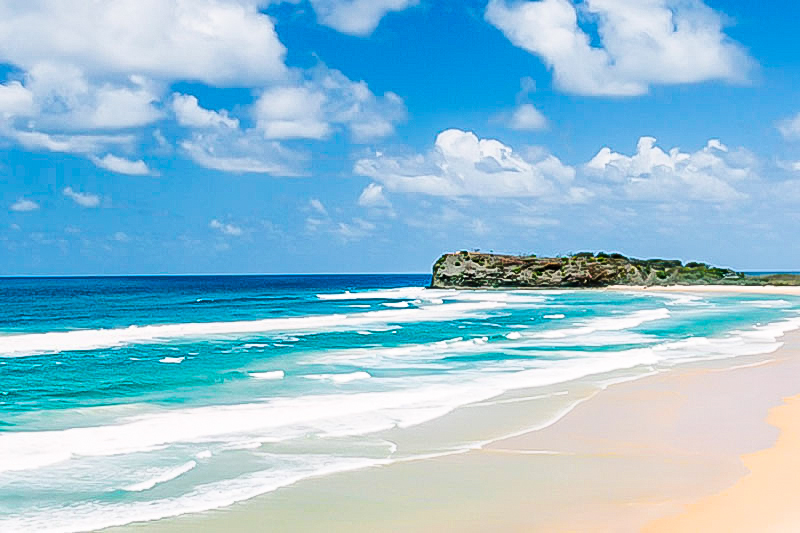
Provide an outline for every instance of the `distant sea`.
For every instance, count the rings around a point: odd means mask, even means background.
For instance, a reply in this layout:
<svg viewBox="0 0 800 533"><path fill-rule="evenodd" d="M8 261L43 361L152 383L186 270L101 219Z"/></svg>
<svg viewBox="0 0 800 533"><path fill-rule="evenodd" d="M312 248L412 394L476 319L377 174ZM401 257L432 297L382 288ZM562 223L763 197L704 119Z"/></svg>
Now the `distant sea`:
<svg viewBox="0 0 800 533"><path fill-rule="evenodd" d="M766 275L787 274L796 275L800 275L800 271L752 271L750 272L744 272L745 274L755 276Z"/></svg>
<svg viewBox="0 0 800 533"><path fill-rule="evenodd" d="M543 387L620 370L636 376L679 364L775 351L782 333L800 327L800 299L783 296L584 291L450 291L425 289L431 278L420 275L355 275L351 276L236 276L0 279L0 531L81 531L225 507L313 476L385 464L424 453L455 453L475 444L462 439L427 450L408 450L385 437L386 430L401 432L435 420L463 406L485 401L510 390Z"/></svg>

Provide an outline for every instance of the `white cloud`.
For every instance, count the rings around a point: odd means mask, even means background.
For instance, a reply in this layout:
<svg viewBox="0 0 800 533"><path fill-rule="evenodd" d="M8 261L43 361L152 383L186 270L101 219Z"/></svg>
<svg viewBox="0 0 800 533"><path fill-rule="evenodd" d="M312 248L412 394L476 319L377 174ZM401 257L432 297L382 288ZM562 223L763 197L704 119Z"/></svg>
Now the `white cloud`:
<svg viewBox="0 0 800 533"><path fill-rule="evenodd" d="M26 72L26 88L31 91L36 109L35 122L38 129L56 128L60 130L123 129L147 125L159 119L162 114L154 105L159 98L160 88L137 74L130 76L122 82L108 83L95 83L89 80L81 70L73 66L54 63L39 63Z"/></svg>
<svg viewBox="0 0 800 533"><path fill-rule="evenodd" d="M83 207L90 208L98 207L101 200L99 196L91 193L85 193L73 190L71 187L65 187L62 192L65 196L73 200L77 204Z"/></svg>
<svg viewBox="0 0 800 533"><path fill-rule="evenodd" d="M356 217L349 221L335 220L330 214L328 210L320 200L316 198L309 199L307 211L312 213L305 219L305 228L308 233L312 234L323 233L331 235L345 243L348 242L361 239L371 234L376 228L375 224L362 218Z"/></svg>
<svg viewBox="0 0 800 533"><path fill-rule="evenodd" d="M518 106L511 114L508 121L509 127L516 130L525 131L541 130L547 127L547 120L541 112L532 104L526 103Z"/></svg>
<svg viewBox="0 0 800 533"><path fill-rule="evenodd" d="M284 62L285 50L268 15L259 13L259 0L105 0L101 2L89 0L26 0L26 2L0 2L0 59L28 70L43 62L61 65L71 65L93 76L106 77L113 75L124 76L134 73L160 80L193 80L219 86L254 86L283 77L286 73Z"/></svg>
<svg viewBox="0 0 800 533"><path fill-rule="evenodd" d="M32 113L34 109L33 93L18 81L12 81L5 84L0 84L0 116L28 115Z"/></svg>
<svg viewBox="0 0 800 533"><path fill-rule="evenodd" d="M94 100L85 111L84 115L80 109L73 109L69 116L74 120L70 125L74 128L99 129L119 129L130 128L147 125L160 119L162 114L153 104L160 98L147 87L143 86L133 88L105 85L100 87L95 91ZM78 120L82 116L86 117L82 120ZM64 121L64 125L70 123Z"/></svg>
<svg viewBox="0 0 800 533"><path fill-rule="evenodd" d="M213 128L218 127L239 128L239 120L229 117L227 111L223 110L218 112L205 109L199 106L197 98L191 95L185 95L177 93L173 95L172 104L172 108L179 124L186 127L201 128Z"/></svg>
<svg viewBox="0 0 800 533"><path fill-rule="evenodd" d="M127 173L146 173L143 161L136 161L126 166L124 161L98 157L112 142L106 137L65 134L90 130L117 130L143 127L164 117L162 101L167 87L177 81L193 81L221 87L260 87L273 83L284 83L291 71L284 63L286 49L279 41L271 18L261 12L262 0L81 0L65 3L58 0L32 0L21 3L0 3L0 63L9 63L20 69L22 81L11 81L0 85L0 118L6 118L0 134L15 140L27 148L88 155L100 166ZM211 112L184 100L180 117L187 123L215 119ZM219 112L216 121L230 125L238 123Z"/></svg>
<svg viewBox="0 0 800 533"><path fill-rule="evenodd" d="M361 193L358 200L358 204L363 207L386 207L391 205L384 194L384 187L375 183L370 183Z"/></svg>
<svg viewBox="0 0 800 533"><path fill-rule="evenodd" d="M254 111L259 127L267 139L321 139L327 137L331 132L331 126L324 117L323 104L328 100L323 92L309 87L276 87L265 91L255 104Z"/></svg>
<svg viewBox="0 0 800 533"><path fill-rule="evenodd" d="M789 161L777 160L777 164L779 168L793 172L800 172L800 161Z"/></svg>
<svg viewBox="0 0 800 533"><path fill-rule="evenodd" d="M110 146L130 146L135 137L128 135L53 135L36 131L20 131L12 130L5 133L27 149L64 153L88 154L102 150Z"/></svg>
<svg viewBox="0 0 800 533"><path fill-rule="evenodd" d="M39 209L40 206L35 202L24 198L20 198L13 204L10 207L11 210L17 212L27 212Z"/></svg>
<svg viewBox="0 0 800 533"><path fill-rule="evenodd" d="M22 146L30 150L78 154L85 156L97 166L116 173L135 175L146 175L151 172L143 161L134 161L108 154L101 158L92 154L114 147L130 147L135 139L133 135L54 135L36 131L0 130L0 132L15 140Z"/></svg>
<svg viewBox="0 0 800 533"><path fill-rule="evenodd" d="M254 105L254 114L258 127L268 139L321 139L329 137L338 126L345 126L357 141L383 137L393 133L395 124L405 118L405 107L401 98L390 91L379 97L372 93L364 81L354 82L338 71L320 66L310 70L308 78L293 85L279 86L265 90Z"/></svg>
<svg viewBox="0 0 800 533"><path fill-rule="evenodd" d="M395 123L405 117L405 107L399 97L390 92L380 97L372 93L364 82L353 82L338 71L320 65L304 73L295 70L296 78L291 84L281 84L265 89L250 108L255 124L252 128L243 128L238 119L231 117L227 110L213 111L200 107L196 98L190 95L173 95L172 107L180 124L195 128L191 136L180 143L185 153L199 165L222 171L240 173L259 173L287 176L301 175L309 153L290 149L279 141L294 139L323 139L346 127L356 140L385 136L393 132Z"/></svg>
<svg viewBox="0 0 800 533"><path fill-rule="evenodd" d="M310 207L316 212L326 217L328 214L327 210L322 202L318 199L312 198L309 203Z"/></svg>
<svg viewBox="0 0 800 533"><path fill-rule="evenodd" d="M778 129L783 136L788 139L800 139L800 112L794 116L778 123Z"/></svg>
<svg viewBox="0 0 800 533"><path fill-rule="evenodd" d="M112 155L114 154L108 154L101 158L92 156L91 159L98 167L120 174L144 176L150 174L150 170L146 163L142 160L135 161Z"/></svg>
<svg viewBox="0 0 800 533"><path fill-rule="evenodd" d="M502 112L495 116L493 120L503 123L509 128L520 131L532 131L541 130L547 128L548 124L546 117L532 104L528 102L529 95L536 90L536 83L531 77L523 77L520 84L521 88L517 95L517 105L512 111Z"/></svg>
<svg viewBox="0 0 800 533"><path fill-rule="evenodd" d="M196 97L189 95L174 94L172 104L173 110L179 123L184 126L196 128L189 138L185 139L179 143L185 154L197 164L204 167L229 173L252 173L291 176L302 174L300 167L307 158L306 154L289 149L277 141L266 139L262 131L256 128L241 129L239 120L230 116L227 110L213 111L200 107Z"/></svg>
<svg viewBox="0 0 800 533"><path fill-rule="evenodd" d="M307 217L305 223L306 231L312 234L322 232L332 235L344 242L348 242L358 240L369 236L376 228L375 224L366 220L356 217L351 222L335 221L326 215L321 218L314 216Z"/></svg>
<svg viewBox="0 0 800 533"><path fill-rule="evenodd" d="M124 144L131 154L135 136L113 132L143 127L168 117L193 130L177 143L188 157L201 166L226 172L301 175L309 153L291 149L275 141L294 139L326 139L345 130L357 142L390 135L407 114L402 100L395 93L373 94L364 81L353 82L340 72L321 66L306 70L285 66L286 49L279 40L271 17L259 11L277 0L77 0L68 4L57 0L33 0L23 3L0 4L0 63L9 63L20 69L20 80L0 84L0 135L14 140L27 149L82 154L99 167L123 174L143 175L151 172L142 159L126 159L108 154ZM167 97L167 88L180 81L196 82L219 87L259 88L255 103L241 106L248 117L235 117L229 111L202 108L194 95L177 93ZM416 0L320 1L315 3L324 19L338 26L346 19L360 28L376 25L385 12L407 8ZM170 145L159 129L155 138L161 147ZM243 127L239 119L252 119L253 127Z"/></svg>
<svg viewBox="0 0 800 533"><path fill-rule="evenodd" d="M240 236L244 233L241 227L228 223L223 223L216 219L214 219L210 222L209 227L216 230L225 235L232 236Z"/></svg>
<svg viewBox="0 0 800 533"><path fill-rule="evenodd" d="M351 223L339 222L333 227L333 233L344 241L350 241L362 239L370 235L376 228L375 224L360 218L355 218Z"/></svg>
<svg viewBox="0 0 800 533"><path fill-rule="evenodd" d="M321 23L344 33L357 36L366 36L373 32L383 17L389 12L400 11L417 4L419 0L310 0Z"/></svg>
<svg viewBox="0 0 800 533"><path fill-rule="evenodd" d="M18 101L25 103L16 107L15 113L6 113L7 120L0 125L0 134L15 141L28 150L81 154L103 167L103 160L99 160L94 154L116 147L132 148L135 135L114 133L100 134L75 133L76 130L112 130L139 127L158 119L162 113L154 106L157 98L152 87L143 79L132 75L126 88L107 84L94 86L77 70L67 67L61 69L55 65L37 65L26 77L28 86L16 85L14 91L28 95ZM48 132L56 129L57 133Z"/></svg>
<svg viewBox="0 0 800 533"><path fill-rule="evenodd" d="M297 176L302 174L301 168L305 163L308 155L287 148L277 142L267 141L253 130L232 130L224 131L220 130L207 133L194 133L191 138L180 142L181 149L197 164L207 168L233 173L248 173L267 174L279 176Z"/></svg>
<svg viewBox="0 0 800 533"><path fill-rule="evenodd" d="M117 242L128 242L130 241L130 237L124 232L118 231L112 236L112 239Z"/></svg>
<svg viewBox="0 0 800 533"><path fill-rule="evenodd" d="M704 148L694 153L686 153L675 147L667 153L656 145L656 138L643 137L638 141L637 152L631 156L615 152L605 146L586 166L587 173L606 181L613 188L618 186L629 199L669 202L675 200L691 200L718 203L725 203L743 199L748 196L737 189L737 185L755 179L754 162L748 153L732 152L718 140L711 139Z"/></svg>
<svg viewBox="0 0 800 533"><path fill-rule="evenodd" d="M361 159L355 165L355 173L369 177L382 184L390 191L428 194L438 196L517 197L523 196L534 197L554 194L559 186L568 186L575 176L575 169L564 165L555 157L541 150L530 150L523 156L497 140L478 138L474 133L453 129L441 132L437 137L434 148L426 154L418 154L405 157L391 157L377 152L374 157Z"/></svg>
<svg viewBox="0 0 800 533"><path fill-rule="evenodd" d="M506 0L490 0L485 15L487 20L501 30L513 44L541 57L553 71L556 85L565 91L587 95L639 95L647 92L650 85L692 83L710 80L744 81L752 61L738 44L729 39L723 32L721 17L700 0L586 0L577 7L569 0L527 0L510 3ZM600 46L593 46L590 36L579 26L579 11L597 23Z"/></svg>

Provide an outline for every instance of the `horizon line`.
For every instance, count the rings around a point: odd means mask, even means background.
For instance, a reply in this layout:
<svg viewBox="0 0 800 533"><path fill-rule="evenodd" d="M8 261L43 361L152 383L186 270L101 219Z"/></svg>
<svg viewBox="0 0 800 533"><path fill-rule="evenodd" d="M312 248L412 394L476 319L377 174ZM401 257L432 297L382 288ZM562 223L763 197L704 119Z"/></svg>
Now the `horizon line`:
<svg viewBox="0 0 800 533"><path fill-rule="evenodd" d="M432 272L309 272L303 273L280 272L276 273L165 273L127 274L0 274L0 279L66 278L103 278L126 277L200 277L204 276L229 277L284 276L336 276L377 275L432 275Z"/></svg>
<svg viewBox="0 0 800 533"><path fill-rule="evenodd" d="M295 273L291 272L261 273L155 273L133 274L0 274L0 279L37 279L102 278L132 278L163 277L222 277L293 276L365 276L386 275L401 276L432 275L432 272L313 272ZM760 269L741 269L736 271L747 274L774 273L800 273L800 270Z"/></svg>

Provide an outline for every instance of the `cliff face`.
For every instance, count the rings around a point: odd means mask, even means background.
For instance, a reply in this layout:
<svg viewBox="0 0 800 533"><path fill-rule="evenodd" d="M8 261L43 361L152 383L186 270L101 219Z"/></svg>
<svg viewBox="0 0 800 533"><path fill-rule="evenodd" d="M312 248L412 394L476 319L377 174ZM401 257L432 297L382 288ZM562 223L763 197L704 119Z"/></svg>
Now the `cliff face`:
<svg viewBox="0 0 800 533"><path fill-rule="evenodd" d="M684 265L679 261L630 259L618 254L578 254L570 257L548 258L510 256L467 252L445 254L434 264L432 287L439 288L537 288L602 287L614 285L727 284L748 284L753 279L728 269L717 268L699 263L689 263Z"/></svg>

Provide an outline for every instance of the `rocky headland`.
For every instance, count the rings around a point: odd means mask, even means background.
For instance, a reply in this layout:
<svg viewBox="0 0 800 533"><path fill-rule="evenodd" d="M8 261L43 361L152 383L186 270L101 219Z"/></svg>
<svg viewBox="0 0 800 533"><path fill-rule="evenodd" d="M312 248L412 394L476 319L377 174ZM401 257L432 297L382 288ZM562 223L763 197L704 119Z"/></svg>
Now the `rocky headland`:
<svg viewBox="0 0 800 533"><path fill-rule="evenodd" d="M645 260L629 258L619 254L593 253L588 252L562 257L513 256L462 251L443 255L433 266L432 288L597 288L618 285L643 286L698 285L800 285L800 275L782 274L754 276L697 262L683 264L680 260L649 259Z"/></svg>

